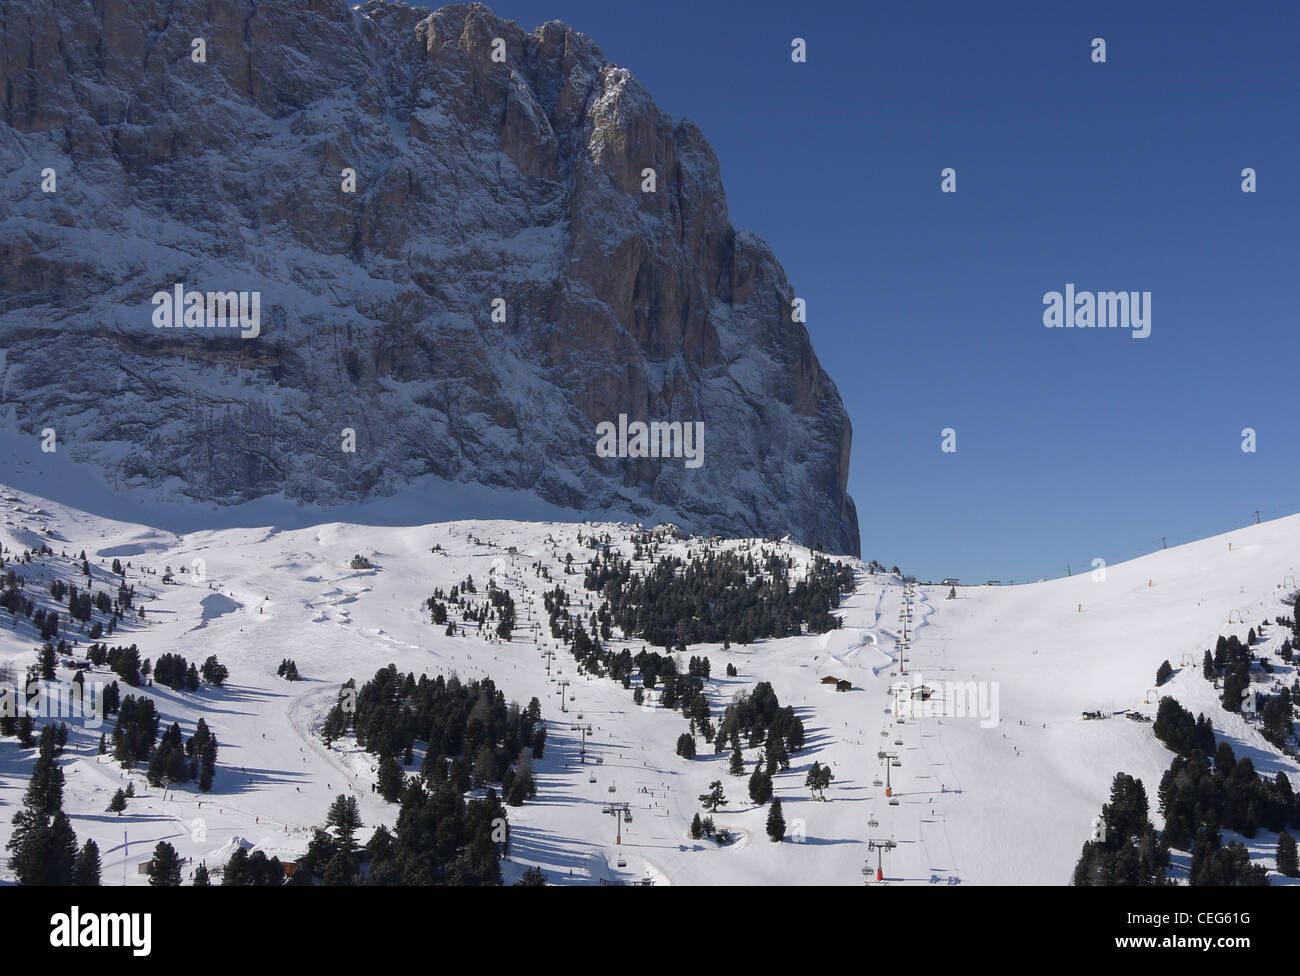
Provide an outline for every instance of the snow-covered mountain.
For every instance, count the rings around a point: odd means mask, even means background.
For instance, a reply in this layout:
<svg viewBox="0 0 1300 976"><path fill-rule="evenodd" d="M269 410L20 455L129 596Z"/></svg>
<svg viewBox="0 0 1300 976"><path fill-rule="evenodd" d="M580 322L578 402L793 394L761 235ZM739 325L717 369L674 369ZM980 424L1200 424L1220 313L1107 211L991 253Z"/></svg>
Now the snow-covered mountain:
<svg viewBox="0 0 1300 976"><path fill-rule="evenodd" d="M367 829L394 824L398 809L373 793L375 759L344 741L326 749L320 727L344 680L364 681L391 662L401 672L492 678L511 702L539 698L550 733L544 758L535 762L539 796L511 812L510 881L535 864L556 884L649 879L660 884L861 883L870 839L893 839L884 872L889 884L1066 884L1118 770L1142 778L1151 799L1172 755L1146 723L1116 713L1155 714L1155 670L1167 658L1177 671L1161 692L1210 717L1217 736L1266 775L1300 772L1241 715L1224 711L1198 663L1217 638L1287 614L1294 599L1300 516L1266 523L1071 578L1007 587L916 586L908 621L904 582L850 559L857 582L841 608L842 630L742 645L692 644L688 653L711 659L707 694L716 711L763 680L802 718L808 743L774 779L793 843L772 844L763 832L767 808L749 802L745 779L728 774L728 752L683 759L674 750L687 721L651 698L640 708L619 681L578 673L567 650L546 630L542 593L560 585L584 615L591 599L581 575L593 551L577 539L607 532L618 551L631 554L631 525L487 520L398 527L333 523L298 529L235 528L175 534L143 522L113 521L18 491L0 490L0 537L7 561L44 543L54 554L14 564L34 598L47 602L49 578L85 582L79 555L84 548L96 590L116 586L110 563L121 560L147 614L124 620L111 641L138 644L145 658L173 650L196 662L216 653L231 672L226 687L174 692L157 684L140 690L189 736L202 716L222 744L213 791L199 795L191 784L160 791L96 750L100 730L75 724L64 756L65 802L77 833L100 844L106 883L145 883L135 872L160 839L209 866L223 863L237 844L288 858L299 855L334 795L355 795ZM448 636L421 604L437 587L446 591L469 576L510 590L520 611L511 641L475 634ZM715 818L735 839L725 846L690 838L688 826L712 780L722 780L729 802ZM28 619L0 612L0 655L21 676L39 642ZM890 685L934 688L937 703L976 689L966 716L920 707L899 722ZM0 803L20 804L34 752L0 738ZM1254 650L1273 662L1273 682L1292 683L1296 671L1275 656L1285 630L1273 627ZM801 545L735 540L713 546L770 550L793 559L796 579L811 557ZM836 776L823 803L803 783L813 761L829 765ZM1276 836L1264 829L1248 842L1255 860L1272 870ZM110 796L129 779L138 793L121 817L105 812ZM610 800L632 804L619 846L605 806ZM705 540L663 538L661 554L701 552ZM881 750L899 754L889 771L896 806L884 795ZM275 674L283 658L293 658L304 680L290 683ZM591 725L587 764L579 763L579 723ZM614 633L608 644L638 651L644 642ZM1187 857L1175 852L1172 876L1186 877ZM84 648L87 638L72 624L62 634ZM744 747L746 775L762 750ZM827 676L850 682L849 692L821 683ZM905 652L907 676L893 674ZM178 582L160 582L168 566Z"/></svg>
<svg viewBox="0 0 1300 976"><path fill-rule="evenodd" d="M765 242L730 225L716 157L695 125L663 114L627 70L610 64L588 37L557 21L528 32L477 4L428 12L396 3L152 0L124 5L44 0L0 7L0 404L25 437L53 429L64 452L124 485L224 505L272 495L328 506L399 492L423 478L523 491L564 509L674 521L698 531L750 536L783 535L838 551L858 552L857 514L846 491L851 429L838 394L793 312L794 291ZM703 462L597 454L597 426L626 420L703 425ZM257 337L226 329L157 327L155 296L190 292L258 296Z"/></svg>

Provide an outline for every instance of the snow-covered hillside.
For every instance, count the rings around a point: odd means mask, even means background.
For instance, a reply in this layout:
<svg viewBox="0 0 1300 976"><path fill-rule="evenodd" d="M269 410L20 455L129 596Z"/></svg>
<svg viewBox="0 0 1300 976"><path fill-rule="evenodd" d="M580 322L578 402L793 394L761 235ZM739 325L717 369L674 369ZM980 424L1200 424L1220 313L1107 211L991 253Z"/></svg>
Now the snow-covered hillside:
<svg viewBox="0 0 1300 976"><path fill-rule="evenodd" d="M117 590L111 562L121 559L146 616L126 619L108 642L138 644L143 658L174 651L197 663L215 653L231 673L225 687L178 693L157 684L141 690L189 737L202 716L221 743L215 784L206 796L188 785L162 791L97 752L100 729L75 723L64 755L65 808L80 839L94 838L101 850L105 884L144 884L136 868L165 839L184 856L216 866L240 843L289 859L301 853L334 796L350 791L359 800L365 837L380 823L394 824L398 808L373 793L375 760L349 744L326 748L317 733L344 680L365 681L390 662L401 672L490 676L512 701L540 698L549 733L535 800L509 809L512 831L507 883L535 864L556 884L651 879L657 884L859 884L872 837L897 841L884 858L888 884L1066 884L1117 770L1141 777L1151 798L1172 756L1145 723L1123 717L1085 721L1082 712L1155 714L1154 674L1165 658L1178 670L1163 692L1212 719L1217 733L1265 774L1300 772L1238 715L1224 712L1198 664L1215 639L1291 612L1300 517L1266 523L1077 577L1011 587L913 587L851 559L857 586L841 607L842 630L739 646L690 646L712 662L708 693L717 712L737 693L766 680L804 722L808 744L774 780L789 829L786 843L772 844L764 831L767 809L750 804L745 785L759 750L745 749L746 777L728 775L728 754L703 745L694 761L674 754L686 719L652 700L640 708L618 681L577 674L573 659L547 631L541 592L565 585L576 610L591 602L581 572L591 553L577 538L606 533L629 556L632 525L484 520L401 527L331 523L305 528L233 528L177 534L154 526L103 519L11 488L0 492L0 537L7 562L44 543L54 553L14 567L28 578L27 592L51 605L49 578L84 581L79 554L85 551L96 589ZM520 611L513 640L445 634L422 605L438 586L446 590L469 576L510 590ZM0 738L0 841L22 796L35 753ZM39 637L28 620L0 612L0 655L19 677L35 660ZM729 846L690 838L688 826L712 780L722 780L729 802L714 818L736 838ZM900 679L936 692L899 721L889 687ZM824 803L813 799L803 780L815 760L836 774ZM735 540L712 545L777 549L806 566L810 552L793 544ZM966 717L934 715L968 689L984 708ZM630 803L632 815L615 846L615 821L601 810L611 800ZM107 812L109 798L129 777L137 794L121 816ZM1257 859L1271 868L1276 836L1262 830L1250 843ZM897 805L885 798L880 750L897 752L900 765L888 767ZM293 658L304 680L288 683L275 674L282 659ZM587 765L579 764L577 722L591 725ZM700 552L705 541L666 540L662 552ZM65 626L62 635L85 648L87 636ZM821 683L828 676L852 682L848 692ZM1281 642L1282 628L1270 628L1264 651ZM1275 678L1291 684L1291 669L1278 663ZM357 553L373 564L368 570L350 568ZM643 647L615 635L611 647ZM905 654L905 679L894 673Z"/></svg>

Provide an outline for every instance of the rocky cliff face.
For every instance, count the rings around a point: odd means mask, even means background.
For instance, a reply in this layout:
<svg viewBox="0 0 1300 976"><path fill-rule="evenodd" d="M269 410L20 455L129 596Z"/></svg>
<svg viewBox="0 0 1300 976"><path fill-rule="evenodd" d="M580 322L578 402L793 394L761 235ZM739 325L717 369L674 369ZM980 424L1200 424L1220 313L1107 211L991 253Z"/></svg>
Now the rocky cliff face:
<svg viewBox="0 0 1300 976"><path fill-rule="evenodd" d="M839 551L858 552L856 513L846 490L851 429L837 392L790 313L793 290L766 244L730 226L716 158L696 126L664 115L628 71L608 63L589 38L556 21L527 32L476 4L429 11L375 1L353 10L344 0L36 0L0 4L0 168L6 176L0 219L0 405L28 433L53 426L72 457L110 469L119 482L233 503L272 493L324 504L395 491L422 475L524 490L580 510L672 518L698 531L793 535ZM155 328L157 291L257 291L261 334L247 340L228 330ZM598 457L597 425L632 420L704 424L704 464L693 469L678 458ZM343 451L343 428L355 430L356 452ZM343 170L355 170L355 192L345 192Z"/></svg>

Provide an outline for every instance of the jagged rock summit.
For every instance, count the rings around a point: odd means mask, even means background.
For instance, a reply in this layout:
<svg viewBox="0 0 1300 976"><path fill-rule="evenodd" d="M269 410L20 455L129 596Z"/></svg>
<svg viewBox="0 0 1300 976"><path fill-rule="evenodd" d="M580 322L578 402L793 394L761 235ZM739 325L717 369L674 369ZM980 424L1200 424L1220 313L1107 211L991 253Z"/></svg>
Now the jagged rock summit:
<svg viewBox="0 0 1300 976"><path fill-rule="evenodd" d="M0 164L7 175L0 213L0 407L26 435L57 429L62 450L128 484L228 504L272 494L321 505L396 492L422 476L528 491L552 503L587 512L671 519L694 531L793 537L855 555L859 548L855 508L846 490L852 429L834 384L820 367L805 327L791 320L792 286L765 242L730 225L716 157L697 127L662 113L629 72L608 62L588 37L557 21L526 31L475 3L429 11L389 2L207 0L41 0L0 6ZM257 294L260 318L255 338L218 328L157 328L155 294L185 291ZM703 424L703 461L598 456L597 425L627 421ZM343 429L355 431L355 453L343 450Z"/></svg>

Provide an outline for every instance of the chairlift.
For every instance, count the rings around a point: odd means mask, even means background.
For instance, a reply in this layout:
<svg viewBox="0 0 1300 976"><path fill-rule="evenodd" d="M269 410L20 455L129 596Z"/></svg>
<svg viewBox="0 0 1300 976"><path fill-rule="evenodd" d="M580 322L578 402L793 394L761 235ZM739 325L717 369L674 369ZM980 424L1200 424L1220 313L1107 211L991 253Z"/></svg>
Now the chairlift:
<svg viewBox="0 0 1300 976"><path fill-rule="evenodd" d="M901 737L894 740L894 746L902 746L904 743Z"/></svg>
<svg viewBox="0 0 1300 976"><path fill-rule="evenodd" d="M614 783L611 783L608 788L608 793L612 793L616 792L616 787Z"/></svg>
<svg viewBox="0 0 1300 976"><path fill-rule="evenodd" d="M631 823L633 818L629 809L624 812L624 823Z"/></svg>
<svg viewBox="0 0 1300 976"><path fill-rule="evenodd" d="M883 781L878 777L873 779L872 784L875 787L879 787L883 785Z"/></svg>
<svg viewBox="0 0 1300 976"><path fill-rule="evenodd" d="M623 855L619 852L616 863L618 868L622 868L626 867L626 861Z"/></svg>
<svg viewBox="0 0 1300 976"><path fill-rule="evenodd" d="M572 701L576 701L576 696L571 694L569 697L569 701L574 702Z"/></svg>
<svg viewBox="0 0 1300 976"><path fill-rule="evenodd" d="M597 778L594 772L592 772L589 777L589 783L597 783Z"/></svg>
<svg viewBox="0 0 1300 976"><path fill-rule="evenodd" d="M873 829L879 827L879 822L873 814L870 818L868 822L868 826Z"/></svg>
<svg viewBox="0 0 1300 976"><path fill-rule="evenodd" d="M891 766L896 767L901 767L902 764L901 759L896 758L891 761Z"/></svg>
<svg viewBox="0 0 1300 976"><path fill-rule="evenodd" d="M894 806L899 805L899 799L895 797L891 797L889 800L889 805Z"/></svg>

